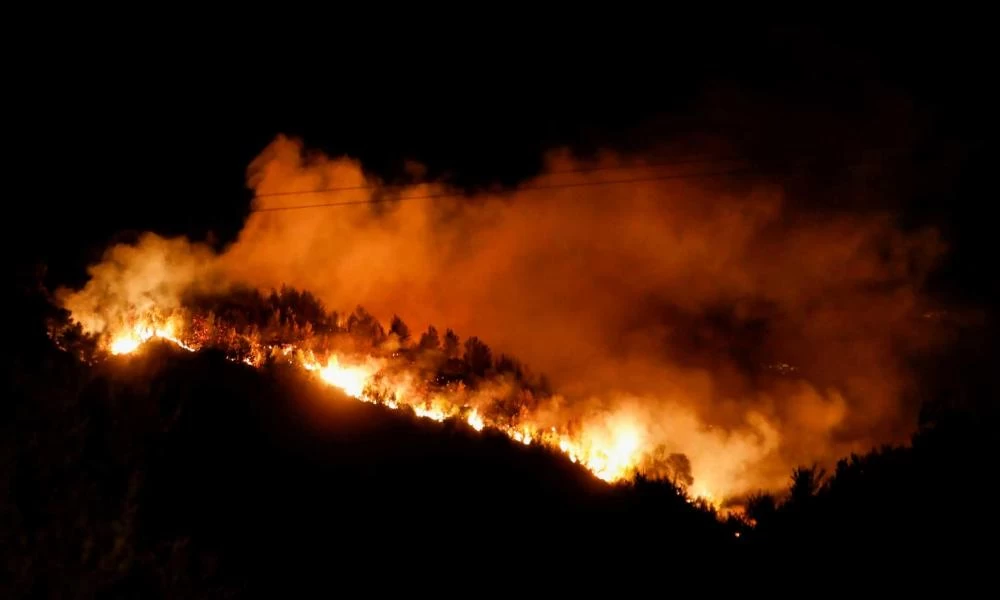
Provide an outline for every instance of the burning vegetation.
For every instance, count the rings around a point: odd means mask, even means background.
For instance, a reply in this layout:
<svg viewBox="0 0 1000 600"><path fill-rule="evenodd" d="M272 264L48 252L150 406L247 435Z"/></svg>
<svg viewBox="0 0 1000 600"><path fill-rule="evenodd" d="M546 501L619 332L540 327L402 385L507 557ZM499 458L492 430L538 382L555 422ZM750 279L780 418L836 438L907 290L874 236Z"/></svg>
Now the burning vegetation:
<svg viewBox="0 0 1000 600"><path fill-rule="evenodd" d="M435 420L458 419L477 431L496 430L525 445L537 444L557 450L609 483L642 474L655 478L667 478L700 499L714 501L709 490L695 487L690 465L685 455L668 453L665 447L646 448L642 425L627 411L607 411L586 421L558 421L558 405L565 400L553 394L544 376L534 374L516 358L501 354L495 357L489 346L474 336L463 341L449 328L442 335L433 325L416 337L398 316L386 327L360 306L347 315L330 312L312 294L287 287L264 294L252 289L232 290L224 294L193 296L171 311L127 311L96 339L97 359L102 355L127 355L141 350L146 341L162 340L192 352L204 349L221 350L229 360L260 368L266 363L280 363L298 366L357 400L412 412L415 416ZM67 332L53 332L57 340L65 339Z"/></svg>

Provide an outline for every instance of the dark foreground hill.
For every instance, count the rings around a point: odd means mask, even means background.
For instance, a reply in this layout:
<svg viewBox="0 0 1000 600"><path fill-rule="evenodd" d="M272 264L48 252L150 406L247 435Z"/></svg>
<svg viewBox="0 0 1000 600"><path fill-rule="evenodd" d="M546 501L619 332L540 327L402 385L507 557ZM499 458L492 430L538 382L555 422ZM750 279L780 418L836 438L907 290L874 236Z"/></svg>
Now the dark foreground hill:
<svg viewBox="0 0 1000 600"><path fill-rule="evenodd" d="M479 434L460 421L440 423L350 399L294 368L251 369L212 353L191 354L153 343L136 355L88 368L52 354L44 379L26 378L19 383L24 395L14 409L18 423L6 515L13 523L7 557L18 589L132 590L143 595L179 586L232 588L307 574L330 576L366 563L402 564L446 572L470 561L489 564L566 562L580 569L600 569L668 539L679 547L721 547L734 542L732 531L663 482L610 487L559 455L537 447L524 447L499 434Z"/></svg>
<svg viewBox="0 0 1000 600"><path fill-rule="evenodd" d="M989 410L959 419L938 415L936 426L918 433L911 447L882 449L846 459L824 477L822 468L797 470L784 497L754 497L748 508L757 524L726 522L691 504L669 484L641 481L611 488L561 456L496 435L476 433L462 423L437 423L347 398L296 369L273 366L257 371L210 352L193 354L153 343L133 357L87 366L45 339L44 308L12 323L13 358L3 363L0 450L0 597L219 597L318 586L317 593L388 584L460 591L468 578L478 581L477 594L500 584L527 592L538 578L586 587L597 576L642 582L650 578L669 586L696 583L702 591L716 590L722 580L695 577L682 563L722 573L732 563L756 569L753 580L730 577L731 582L781 582L798 560L816 567L853 561L841 577L861 576L860 564L895 578L915 555L933 568L911 571L923 578L959 564L974 581L997 541L991 513L995 419Z"/></svg>

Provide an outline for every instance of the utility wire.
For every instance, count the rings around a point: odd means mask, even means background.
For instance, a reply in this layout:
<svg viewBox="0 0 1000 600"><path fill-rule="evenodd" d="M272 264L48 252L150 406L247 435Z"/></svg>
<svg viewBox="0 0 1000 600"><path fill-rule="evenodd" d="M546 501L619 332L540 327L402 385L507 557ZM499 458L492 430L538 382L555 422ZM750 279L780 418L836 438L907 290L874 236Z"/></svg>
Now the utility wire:
<svg viewBox="0 0 1000 600"><path fill-rule="evenodd" d="M764 162L776 160L775 156L769 157L749 157L744 155L715 156L706 156L685 158L676 160L651 162L631 165L614 165L576 168L552 171L545 171L544 176L571 174L581 174L610 171L634 171L654 168L700 164L743 162L753 161ZM421 182L401 184L365 184L350 186L341 186L316 189L260 193L254 196L261 198L321 194L351 191L406 189ZM807 158L811 155L802 153L801 149L785 149L779 159L785 158L789 155L795 153L798 158ZM878 148L863 149L862 152L875 152L900 151L901 147L882 147Z"/></svg>
<svg viewBox="0 0 1000 600"><path fill-rule="evenodd" d="M748 160L744 157L733 156L730 157L696 158L674 161L658 162L630 165L623 165L588 167L551 171L546 171L543 175L583 174L595 172L637 170L694 164L741 161ZM310 190L275 192L256 194L256 197L261 198L332 193L344 191L380 190L403 189L419 185L420 181L416 183L383 185L369 184L323 188Z"/></svg>
<svg viewBox="0 0 1000 600"><path fill-rule="evenodd" d="M756 173L781 172L780 168L766 170L749 166L705 172L671 174L595 181L575 182L556 182L519 186L510 193L530 191L592 187L686 179L722 177ZM466 192L442 192L429 194L402 196L389 196L345 201L314 203L288 206L254 208L249 212L271 212L380 203L410 200L419 200L466 197ZM281 195L292 195L341 191L379 190L413 187L413 184L404 186L363 186L325 189L308 192L289 192L258 195L257 198ZM840 166L849 167L865 165L876 161L869 160L846 163L834 163ZM585 170L575 170L562 173L589 172ZM599 170L616 170L616 167L607 167ZM723 160L750 160L748 159L719 159Z"/></svg>
<svg viewBox="0 0 1000 600"><path fill-rule="evenodd" d="M713 172L665 175L652 177L642 177L623 179L582 182L542 184L521 186L512 191L520 192L525 191L574 188L660 181L674 179L733 175L751 170L748 166L744 168ZM278 207L256 208L250 212L268 212L353 205L360 204L371 204L383 202L425 199L454 198L469 195L463 192L444 192L432 194L391 197L393 196L347 201L309 204Z"/></svg>

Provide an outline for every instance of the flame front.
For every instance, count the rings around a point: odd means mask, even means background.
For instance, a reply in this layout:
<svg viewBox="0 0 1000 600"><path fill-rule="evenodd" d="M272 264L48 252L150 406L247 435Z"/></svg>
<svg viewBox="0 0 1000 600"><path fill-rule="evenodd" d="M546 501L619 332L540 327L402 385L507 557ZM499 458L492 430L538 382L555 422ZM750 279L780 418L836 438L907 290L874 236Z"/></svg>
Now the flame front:
<svg viewBox="0 0 1000 600"><path fill-rule="evenodd" d="M473 409L467 418L467 422L471 427L477 431L482 431L485 426L485 423L481 415L479 415L477 410Z"/></svg>
<svg viewBox="0 0 1000 600"><path fill-rule="evenodd" d="M159 326L147 321L133 324L130 328L126 328L112 338L108 345L108 349L112 355L123 355L132 353L149 340L156 338L168 341L191 352L196 349L186 344L177 337L175 332L177 327L175 320L170 320Z"/></svg>
<svg viewBox="0 0 1000 600"><path fill-rule="evenodd" d="M573 463L579 463L605 482L614 482L628 478L637 470L643 457L641 427L625 415L613 415L606 426L586 426L576 429L539 426L527 418L514 423L505 423L491 419L465 395L461 394L420 393L411 376L391 373L386 359L367 356L356 360L332 352L321 361L312 351L305 351L293 345L255 347L245 356L231 359L256 367L268 356L279 357L316 374L319 381L336 388L354 399L395 409L407 405L416 416L441 422L450 418L462 418L469 427L478 432L488 429L502 432L515 441L524 445L539 444L563 452ZM201 346L192 340L182 340L178 333L183 324L175 318L160 322L148 318L124 326L113 335L107 336L106 349L113 355L126 355L138 351L146 342L157 339L170 342L185 350L196 351ZM708 497L707 490L700 495Z"/></svg>
<svg viewBox="0 0 1000 600"><path fill-rule="evenodd" d="M137 336L130 335L126 335L111 341L110 348L111 353L117 355L128 354L136 350L145 340Z"/></svg>
<svg viewBox="0 0 1000 600"><path fill-rule="evenodd" d="M357 399L364 399L364 390L374 373L371 369L359 366L341 366L337 356L331 356L325 366L319 367L314 363L302 363L306 370L317 371L321 380L328 384L340 389L348 395Z"/></svg>

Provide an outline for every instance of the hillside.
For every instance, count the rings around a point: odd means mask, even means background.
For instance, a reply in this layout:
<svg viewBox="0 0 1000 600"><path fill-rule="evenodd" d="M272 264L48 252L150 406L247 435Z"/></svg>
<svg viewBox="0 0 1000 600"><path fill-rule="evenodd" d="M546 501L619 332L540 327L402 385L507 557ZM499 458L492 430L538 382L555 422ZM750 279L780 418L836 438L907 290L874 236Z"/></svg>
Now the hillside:
<svg viewBox="0 0 1000 600"><path fill-rule="evenodd" d="M24 393L14 406L15 438L12 494L3 504L14 524L7 563L14 566L15 590L124 589L137 591L230 588L282 579L293 573L326 573L332 560L344 566L374 560L418 560L457 565L470 557L560 557L578 564L606 565L663 538L682 545L714 546L734 539L711 513L692 506L667 483L609 486L563 456L537 446L525 447L498 433L482 435L458 419L439 423L353 400L293 368L277 366L260 370L234 363L211 351L190 354L167 344L151 343L140 353L89 367L55 352L19 382ZM598 548L616 548L609 556Z"/></svg>
<svg viewBox="0 0 1000 600"><path fill-rule="evenodd" d="M62 315L33 291L21 298L14 359L5 364L2 449L2 557L9 574L0 593L4 597L91 597L105 592L114 597L232 595L268 587L356 580L377 567L432 580L462 578L484 570L514 585L528 585L542 568L546 580L583 572L615 577L683 558L720 568L732 561L753 563L808 550L836 548L932 556L944 547L957 559L993 542L995 525L976 508L988 495L991 420L986 412L975 418L941 415L906 447L887 447L843 459L834 470L815 466L794 471L787 494L750 497L746 517L723 520L666 481L634 480L608 484L558 450L538 444L525 445L496 430L477 431L460 417L438 421L416 417L410 410L357 401L296 366L273 361L252 368L216 349L187 352L171 343L151 340L135 353L86 364L45 338L46 324ZM761 577L782 577L780 561L758 572Z"/></svg>

